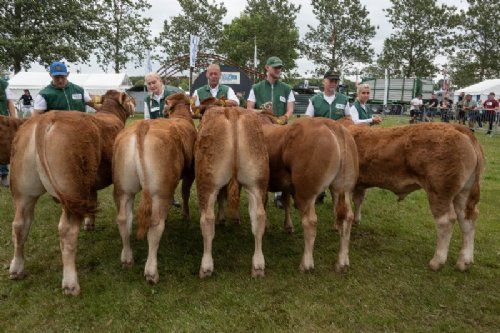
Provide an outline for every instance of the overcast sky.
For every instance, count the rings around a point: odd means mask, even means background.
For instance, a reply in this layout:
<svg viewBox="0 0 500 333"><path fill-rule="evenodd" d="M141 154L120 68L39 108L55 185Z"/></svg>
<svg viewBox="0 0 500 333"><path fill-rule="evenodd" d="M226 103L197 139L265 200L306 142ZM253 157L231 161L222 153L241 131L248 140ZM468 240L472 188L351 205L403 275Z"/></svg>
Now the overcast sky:
<svg viewBox="0 0 500 333"><path fill-rule="evenodd" d="M384 39L389 36L392 31L392 27L385 16L383 9L390 7L390 0L360 0L363 5L368 9L371 23L379 28L371 42L377 54L381 52L383 45ZM176 0L150 0L152 7L146 14L153 19L151 26L152 33L155 38L163 30L163 21L168 18L177 15L181 12L180 6ZM292 1L302 6L296 22L299 28L301 39L305 35L308 24L316 26L317 22L312 12L311 1ZM247 2L243 0L222 0L227 9L227 14L222 23L230 23L233 18L239 16ZM79 69L84 73L97 73L102 71L93 60L89 65L80 65L70 64L69 69L74 72ZM297 60L298 72L302 74L306 71L314 70L314 64L306 59ZM132 63L125 72L130 76L143 75L145 71L145 67L135 68ZM444 1L440 0L437 2L445 2L449 5L453 5L461 9L467 7L466 0L452 0ZM42 66L33 66L32 71L37 71L44 70ZM153 70L158 70L159 64L153 62ZM438 58L438 62L445 61L444 55Z"/></svg>

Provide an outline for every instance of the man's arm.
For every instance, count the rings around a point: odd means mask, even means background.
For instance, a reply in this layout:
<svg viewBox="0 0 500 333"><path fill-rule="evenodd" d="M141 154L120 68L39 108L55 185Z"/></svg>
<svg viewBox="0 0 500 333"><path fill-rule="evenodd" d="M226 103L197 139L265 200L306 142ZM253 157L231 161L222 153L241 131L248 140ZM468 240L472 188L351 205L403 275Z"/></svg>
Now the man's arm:
<svg viewBox="0 0 500 333"><path fill-rule="evenodd" d="M249 96L247 100L247 109L253 109L255 108L255 104L256 100L255 95L253 88L250 91Z"/></svg>
<svg viewBox="0 0 500 333"><path fill-rule="evenodd" d="M239 106L239 100L234 91L231 87L229 87L228 92L228 94L226 102L226 106Z"/></svg>
<svg viewBox="0 0 500 333"><path fill-rule="evenodd" d="M6 92L5 90L7 101L7 105L10 116L14 118L17 118L17 115L16 108L15 108L13 100L14 100L12 92L9 88L6 88Z"/></svg>
<svg viewBox="0 0 500 333"><path fill-rule="evenodd" d="M287 103L286 114L287 119L290 119L293 114L294 110L295 97L293 91L294 90L291 90L287 100L288 101Z"/></svg>
<svg viewBox="0 0 500 333"><path fill-rule="evenodd" d="M34 108L34 109L32 113L32 116L37 116L43 113L47 110L47 104L45 100L42 95L38 95L35 97Z"/></svg>

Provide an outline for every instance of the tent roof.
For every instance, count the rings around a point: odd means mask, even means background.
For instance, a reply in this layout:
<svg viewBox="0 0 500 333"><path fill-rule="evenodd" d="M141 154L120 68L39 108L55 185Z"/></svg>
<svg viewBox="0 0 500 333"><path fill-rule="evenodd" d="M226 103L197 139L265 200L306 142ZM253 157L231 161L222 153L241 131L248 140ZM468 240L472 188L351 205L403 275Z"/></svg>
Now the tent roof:
<svg viewBox="0 0 500 333"><path fill-rule="evenodd" d="M455 91L455 95L457 95L461 93L462 92L473 95L487 95L491 92L494 92L496 96L500 95L500 79L489 79L491 80L486 80L476 84L460 89Z"/></svg>
<svg viewBox="0 0 500 333"><path fill-rule="evenodd" d="M130 79L125 73L111 74L104 73L92 74L78 74L71 73L69 76L69 80L73 83L79 85L88 90L129 89L132 85ZM51 79L48 72L19 72L9 80L9 89L40 89L50 83Z"/></svg>

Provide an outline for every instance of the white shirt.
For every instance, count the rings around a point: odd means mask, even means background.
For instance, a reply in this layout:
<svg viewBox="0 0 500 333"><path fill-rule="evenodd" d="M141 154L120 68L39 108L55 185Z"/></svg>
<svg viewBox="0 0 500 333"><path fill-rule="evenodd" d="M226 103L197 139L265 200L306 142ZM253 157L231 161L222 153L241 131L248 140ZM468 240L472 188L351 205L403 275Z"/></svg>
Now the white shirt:
<svg viewBox="0 0 500 333"><path fill-rule="evenodd" d="M252 102L256 102L256 99L255 94L253 88L250 90L249 97L248 96L247 100ZM286 102L288 103L291 102L295 102L295 98L294 95L293 90L291 90L287 100Z"/></svg>
<svg viewBox="0 0 500 333"><path fill-rule="evenodd" d="M150 119L150 114L147 102L144 102L144 119ZM160 95L152 94L152 99L156 100L158 103L159 105L160 103L160 101L163 96L163 91ZM158 111L163 112L163 110L160 110ZM156 111L158 110L154 110L152 111Z"/></svg>
<svg viewBox="0 0 500 333"><path fill-rule="evenodd" d="M423 100L421 99L415 98L413 99L412 99L410 103L411 103L410 110L420 109L418 108L423 105Z"/></svg>
<svg viewBox="0 0 500 333"><path fill-rule="evenodd" d="M47 104L44 98L44 97L39 94L35 97L34 105L34 109L36 110L40 110L44 111L47 110ZM92 100L88 92L84 91L84 102L86 103ZM70 97L72 96L68 96L68 98Z"/></svg>
<svg viewBox="0 0 500 333"><path fill-rule="evenodd" d="M231 87L228 87L228 96L226 96L228 100L230 100L235 101L239 106L239 100L234 91ZM211 94L215 99L219 90L219 86L218 84L215 88L211 88L209 85ZM200 105L200 101L198 96L197 94L197 90L195 90L193 94L193 97L196 97L195 104L195 106L199 106Z"/></svg>
<svg viewBox="0 0 500 333"><path fill-rule="evenodd" d="M306 116L314 117L314 107L310 99L309 102L309 103L305 113L305 117ZM332 104L335 98L335 94L330 96L326 96L324 93L323 96L326 102L330 105ZM349 104L346 104L344 110L344 114L345 116L349 116L350 114L349 108Z"/></svg>
<svg viewBox="0 0 500 333"><path fill-rule="evenodd" d="M7 87L5 91L7 100L13 100L15 99L13 94L11 90L9 90L11 89Z"/></svg>
<svg viewBox="0 0 500 333"><path fill-rule="evenodd" d="M372 117L368 119L359 119L359 115L358 110L357 110L355 105L352 105L350 108L350 114L351 118L355 125L356 124L364 124L368 123L368 124L373 122L373 117ZM361 104L361 106L366 112L366 104Z"/></svg>

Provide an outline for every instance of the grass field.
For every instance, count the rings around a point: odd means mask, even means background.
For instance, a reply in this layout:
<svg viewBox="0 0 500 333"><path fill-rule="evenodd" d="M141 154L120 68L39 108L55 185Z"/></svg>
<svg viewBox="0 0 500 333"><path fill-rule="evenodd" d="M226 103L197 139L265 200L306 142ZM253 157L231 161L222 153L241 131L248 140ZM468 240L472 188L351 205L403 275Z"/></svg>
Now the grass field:
<svg viewBox="0 0 500 333"><path fill-rule="evenodd" d="M480 215L476 230L475 262L469 272L461 273L454 268L461 242L458 225L455 225L448 262L440 272L431 272L426 266L434 252L436 231L423 191L415 192L399 203L392 193L377 189L368 190L361 224L353 228L350 249L350 271L341 276L332 270L338 252L340 236L332 231L331 198L317 207L319 220L315 251L315 272L302 275L298 269L303 248L303 237L297 211L292 212L297 234L289 235L282 230L283 212L269 205L267 215L271 225L264 235L264 253L266 260L266 278L253 280L250 275L253 241L244 199L241 207L243 224L217 227L214 243L215 274L210 278L201 281L197 275L202 253L202 245L194 187L190 202L192 213L190 222L182 220L179 209L173 209L168 219L159 252L160 283L154 286L148 285L142 275L147 253L147 241L132 240L135 267L123 270L120 263L121 239L114 221L115 211L110 187L99 194L100 210L94 232L81 231L78 244L77 265L82 293L78 298L64 296L61 291L62 268L57 227L60 209L46 194L38 202L35 219L25 248L27 277L20 281L9 281L8 267L13 253L11 226L13 214L10 192L3 187L0 192L0 332L107 332L210 331L238 332L242 331L353 332L498 332L500 327L500 137L486 137L484 132L477 135L485 151L487 163L481 192ZM401 120L389 117L384 124L389 127Z"/></svg>

